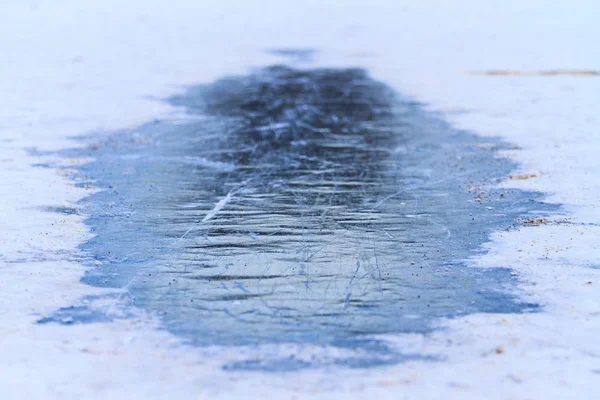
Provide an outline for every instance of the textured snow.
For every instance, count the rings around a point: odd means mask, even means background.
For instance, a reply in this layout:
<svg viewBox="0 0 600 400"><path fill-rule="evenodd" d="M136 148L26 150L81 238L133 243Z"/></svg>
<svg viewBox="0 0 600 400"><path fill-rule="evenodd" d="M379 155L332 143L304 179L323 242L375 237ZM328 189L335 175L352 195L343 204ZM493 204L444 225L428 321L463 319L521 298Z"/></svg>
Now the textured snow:
<svg viewBox="0 0 600 400"><path fill-rule="evenodd" d="M597 97L600 81L597 76L474 76L467 71L506 69L516 70L599 69L600 60L595 43L600 34L596 21L600 6L588 1L420 2L383 1L379 2L223 2L208 4L181 1L83 2L13 2L5 3L0 19L0 199L0 280L2 284L0 330L0 389L9 398L150 398L247 397L374 398L482 398L593 398L600 371L600 309L598 290L600 172ZM136 126L155 118L175 117L180 111L159 100L181 91L182 85L206 82L278 60L282 52L267 54L265 49L318 49L314 62L329 66L364 66L382 81L426 104L452 124L484 136L497 136L517 146L505 153L521 165L519 173L536 174L535 178L505 181L502 186L545 192L550 202L562 203L573 223L532 226L494 234L485 254L470 260L473 267L508 265L519 274L524 301L542 304L543 313L502 315L476 314L443 322L443 329L429 335L404 335L388 338L406 353L435 356L440 362L416 360L384 368L363 370L335 369L280 373L222 371L217 366L267 354L325 354L342 350L310 346L200 350L188 347L166 332L154 329L158 322L144 314L103 323L75 325L35 324L40 318L85 297L106 291L79 283L86 269L69 256L90 234L78 213L48 213L46 207L72 207L94 189L75 186L63 170L33 167L38 164L78 164L86 160L65 160L39 152L76 146L71 135L104 132Z"/></svg>

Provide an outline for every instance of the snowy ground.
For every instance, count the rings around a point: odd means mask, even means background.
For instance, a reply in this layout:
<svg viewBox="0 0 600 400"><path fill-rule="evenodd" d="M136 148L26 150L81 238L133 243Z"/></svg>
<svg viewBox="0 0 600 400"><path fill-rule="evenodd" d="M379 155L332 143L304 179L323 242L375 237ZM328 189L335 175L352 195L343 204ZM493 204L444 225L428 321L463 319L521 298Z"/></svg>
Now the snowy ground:
<svg viewBox="0 0 600 400"><path fill-rule="evenodd" d="M600 378L600 304L597 287L600 282L600 212L599 113L595 94L600 93L600 76L591 74L526 75L514 74L486 75L469 72L492 70L531 71L600 69L600 56L595 48L600 29L596 23L600 6L588 1L526 1L486 2L322 1L288 2L263 0L256 2L129 1L78 2L16 1L4 3L0 19L0 276L3 290L0 294L0 391L8 398L213 398L217 397L314 398L346 397L351 398L594 398ZM225 359L235 360L240 354L222 349L193 349L179 344L177 338L155 329L156 321L145 315L109 323L68 326L34 324L42 316L98 290L78 281L86 270L68 257L90 235L80 216L44 212L43 207L71 205L94 189L77 187L58 169L38 168L36 164L72 165L86 160L64 160L29 152L29 148L52 150L77 145L68 137L93 132L97 135L177 113L159 100L182 89L183 85L211 81L219 77L278 60L264 51L270 48L317 48L317 64L366 67L377 77L428 106L457 127L485 136L496 136L516 145L507 155L521 164L516 174L533 174L527 179L508 180L501 185L545 192L548 201L563 204L570 224L544 224L494 234L486 254L470 261L473 267L507 265L519 273L525 299L543 305L543 313L513 315L472 315L443 323L445 328L425 337L414 335L389 338L405 350L442 357L442 362L413 361L389 367L367 370L309 370L295 373L225 372L216 367Z"/></svg>

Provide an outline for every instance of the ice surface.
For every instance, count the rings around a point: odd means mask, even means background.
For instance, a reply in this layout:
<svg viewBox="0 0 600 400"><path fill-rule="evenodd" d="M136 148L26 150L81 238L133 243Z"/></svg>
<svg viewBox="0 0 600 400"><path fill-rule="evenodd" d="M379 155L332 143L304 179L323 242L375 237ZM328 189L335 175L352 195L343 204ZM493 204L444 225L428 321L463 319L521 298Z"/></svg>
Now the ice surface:
<svg viewBox="0 0 600 400"><path fill-rule="evenodd" d="M101 261L85 278L86 283L104 287L126 288L132 304L162 314L166 328L198 344L255 344L277 342L302 342L360 347L371 334L429 331L433 319L475 312L518 312L535 307L515 301L509 291L513 278L507 268L467 269L461 262L478 250L491 230L508 227L519 217L551 208L536 201L537 195L513 190L499 191L489 188L512 168L512 163L495 157L495 151L504 145L453 130L360 69L294 69L276 66L189 89L186 94L170 100L198 117L185 122L158 121L90 145L82 154L96 160L80 168L86 178L106 189L84 201L89 223L97 235L81 248L94 262Z"/></svg>

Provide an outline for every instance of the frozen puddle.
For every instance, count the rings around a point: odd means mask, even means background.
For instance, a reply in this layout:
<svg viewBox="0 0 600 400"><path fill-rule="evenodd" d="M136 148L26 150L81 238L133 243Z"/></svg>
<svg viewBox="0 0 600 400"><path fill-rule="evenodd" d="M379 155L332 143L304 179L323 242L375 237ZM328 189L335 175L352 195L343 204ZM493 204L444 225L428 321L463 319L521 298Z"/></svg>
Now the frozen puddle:
<svg viewBox="0 0 600 400"><path fill-rule="evenodd" d="M187 109L191 117L183 121L156 121L67 154L90 157L95 161L80 167L79 180L104 189L86 199L81 206L96 237L81 246L81 257L93 266L83 280L90 285L122 289L127 304L161 315L165 328L196 345L258 345L289 342L365 350L366 357L351 362L356 367L403 360L371 337L378 334L428 332L438 318L477 312L511 313L535 310L535 305L519 303L513 295L515 278L507 268L477 269L464 267L463 261L478 251L492 230L506 229L529 215L541 215L557 208L538 202L540 195L521 191L490 189L515 166L494 152L507 146L456 130L357 69L296 70L285 67L269 67L245 76L233 77L189 89L184 95L169 100ZM75 304L40 322L82 323L108 318L97 310ZM275 360L273 369L312 366ZM256 368L251 362L236 364L235 368Z"/></svg>

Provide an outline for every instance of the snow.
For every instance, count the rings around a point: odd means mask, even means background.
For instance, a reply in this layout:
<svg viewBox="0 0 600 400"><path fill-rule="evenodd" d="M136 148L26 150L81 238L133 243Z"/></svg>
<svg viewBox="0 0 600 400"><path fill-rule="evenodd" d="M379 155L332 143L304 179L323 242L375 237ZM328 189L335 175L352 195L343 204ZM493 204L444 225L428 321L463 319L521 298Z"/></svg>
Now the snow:
<svg viewBox="0 0 600 400"><path fill-rule="evenodd" d="M59 5L51 1L6 2L0 17L0 221L0 338L0 391L10 398L194 398L210 397L411 398L514 398L594 398L599 372L600 305L598 300L600 216L599 116L597 102L600 80L597 76L504 76L472 75L469 71L508 69L513 70L600 69L600 57L595 48L600 29L596 22L600 5L589 1L416 2L392 1L219 2L99 1L64 1ZM487 253L469 261L472 266L509 266L519 273L524 299L543 305L541 313L513 315L473 315L443 322L443 328L427 336L407 335L388 338L407 352L435 355L441 362L416 360L390 367L367 370L330 369L283 373L221 371L217 366L249 354L291 351L295 349L194 349L159 329L153 317L142 314L109 322L69 326L35 323L40 317L100 290L79 283L85 269L70 256L78 244L91 236L80 216L44 212L44 206L72 206L94 189L76 187L63 169L33 167L45 163L67 165L86 161L62 159L39 152L76 146L71 136L130 128L152 119L175 117L180 111L160 101L189 85L244 71L249 68L281 59L264 51L276 48L317 49L316 63L326 65L354 65L366 67L378 78L436 111L455 126L485 136L498 137L516 146L505 154L520 163L520 173L537 174L535 178L505 181L502 186L547 192L549 202L562 203L571 224L551 224L498 232L492 236ZM335 351L330 349L305 348L302 353Z"/></svg>

